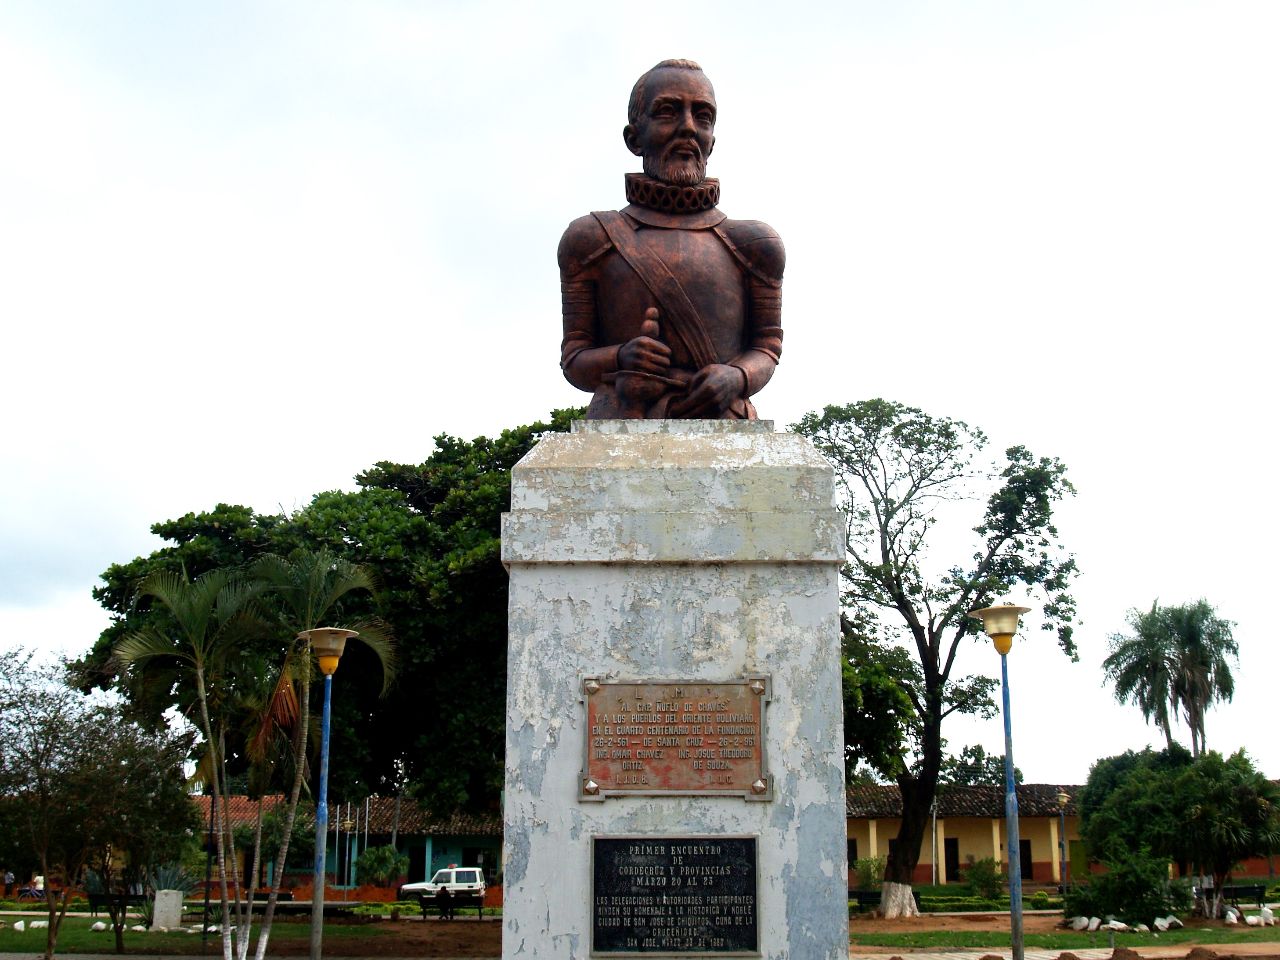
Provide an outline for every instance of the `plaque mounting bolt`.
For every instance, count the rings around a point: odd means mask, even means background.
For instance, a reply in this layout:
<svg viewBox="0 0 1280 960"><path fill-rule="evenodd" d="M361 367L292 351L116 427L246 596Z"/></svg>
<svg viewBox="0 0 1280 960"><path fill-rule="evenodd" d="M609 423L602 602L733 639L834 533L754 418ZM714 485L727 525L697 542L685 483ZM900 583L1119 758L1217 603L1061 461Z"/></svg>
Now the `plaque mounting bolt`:
<svg viewBox="0 0 1280 960"><path fill-rule="evenodd" d="M763 681L759 679L754 679L749 685L749 689L757 695L763 695L765 691L765 685Z"/></svg>
<svg viewBox="0 0 1280 960"><path fill-rule="evenodd" d="M765 780L762 778L754 781L751 785L752 794L760 795L766 792L768 788Z"/></svg>
<svg viewBox="0 0 1280 960"><path fill-rule="evenodd" d="M595 694L600 688L599 682L593 678L585 680L583 685L585 692L589 695Z"/></svg>
<svg viewBox="0 0 1280 960"><path fill-rule="evenodd" d="M588 779L583 785L583 792L588 795L598 795L600 791L600 787L594 780Z"/></svg>

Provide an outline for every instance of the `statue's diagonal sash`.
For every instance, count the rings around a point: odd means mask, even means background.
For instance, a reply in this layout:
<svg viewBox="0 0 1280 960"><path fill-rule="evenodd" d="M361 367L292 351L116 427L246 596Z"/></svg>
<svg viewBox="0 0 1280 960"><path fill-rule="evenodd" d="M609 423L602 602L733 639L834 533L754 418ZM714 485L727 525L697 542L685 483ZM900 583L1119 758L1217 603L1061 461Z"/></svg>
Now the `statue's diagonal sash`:
<svg viewBox="0 0 1280 960"><path fill-rule="evenodd" d="M663 334L681 344L691 359L697 371L717 361L717 354L699 312L663 259L654 251L639 242L635 232L622 213L615 211L604 211L591 214L601 225L615 248L654 296L661 312L659 323Z"/></svg>

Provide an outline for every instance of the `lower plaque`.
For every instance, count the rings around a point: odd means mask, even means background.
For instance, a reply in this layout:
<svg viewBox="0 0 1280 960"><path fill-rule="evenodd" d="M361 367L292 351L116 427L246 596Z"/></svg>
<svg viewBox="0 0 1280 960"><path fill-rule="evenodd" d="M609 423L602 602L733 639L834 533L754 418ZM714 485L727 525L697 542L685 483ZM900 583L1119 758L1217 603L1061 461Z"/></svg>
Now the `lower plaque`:
<svg viewBox="0 0 1280 960"><path fill-rule="evenodd" d="M614 956L661 955L759 955L757 896L757 845L755 837L725 836L593 837L592 862L592 954Z"/></svg>

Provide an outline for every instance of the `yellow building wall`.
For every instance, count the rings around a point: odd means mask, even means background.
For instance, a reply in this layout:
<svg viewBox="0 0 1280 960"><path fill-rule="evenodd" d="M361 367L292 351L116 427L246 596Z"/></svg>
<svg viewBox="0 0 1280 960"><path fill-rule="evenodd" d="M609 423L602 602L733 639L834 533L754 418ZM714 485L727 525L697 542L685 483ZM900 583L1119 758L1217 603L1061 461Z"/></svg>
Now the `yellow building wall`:
<svg viewBox="0 0 1280 960"><path fill-rule="evenodd" d="M945 883L945 839L958 840L959 865L962 876L968 864L980 859L992 858L1004 863L1007 859L1005 821L1001 818L967 817L952 817L937 819L937 883ZM1033 877L1035 882L1060 883L1058 836L1059 822L1057 817L1021 817L1018 822L1021 839L1031 841ZM890 839L895 838L900 827L900 818L877 819L849 818L847 822L847 837L857 842L856 857L863 858L872 856L887 857ZM929 882L933 873L933 844L931 819L922 842L915 882ZM1066 817L1066 829L1068 872L1071 864L1070 843L1079 840L1078 817Z"/></svg>

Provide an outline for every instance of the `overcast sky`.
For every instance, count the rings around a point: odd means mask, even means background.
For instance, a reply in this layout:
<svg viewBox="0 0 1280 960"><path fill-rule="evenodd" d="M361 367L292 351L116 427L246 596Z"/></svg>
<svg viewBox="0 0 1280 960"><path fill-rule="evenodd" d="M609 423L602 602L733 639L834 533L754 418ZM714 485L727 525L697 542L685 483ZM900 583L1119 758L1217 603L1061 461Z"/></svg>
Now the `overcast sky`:
<svg viewBox="0 0 1280 960"><path fill-rule="evenodd" d="M620 137L631 83L663 57L698 59L715 85L721 113L711 165L728 215L769 221L787 242L784 361L757 406L781 427L826 404L883 396L982 426L998 449L1017 442L1066 462L1080 495L1060 510L1061 536L1079 558L1080 663L1072 664L1034 630L1011 654L1015 758L1031 782L1082 783L1092 760L1161 739L1104 687L1099 664L1129 608L1206 598L1234 622L1241 651L1235 702L1208 715L1209 746L1248 751L1271 776L1280 776L1280 741L1270 731L1280 656L1267 610L1276 538L1274 366L1280 265L1280 5L1270 2L694 3L690 5L352 2L196 3L9 0L0 7L0 288L5 402L0 463L0 645L81 654L107 621L88 595L106 566L158 548L149 524L224 502L291 511L378 460L420 463L437 433L483 436L586 400L559 375L558 235L574 216L622 205L622 173L638 167ZM949 741L1003 750L999 720L950 724ZM997 655L976 644L961 666L998 677Z"/></svg>

